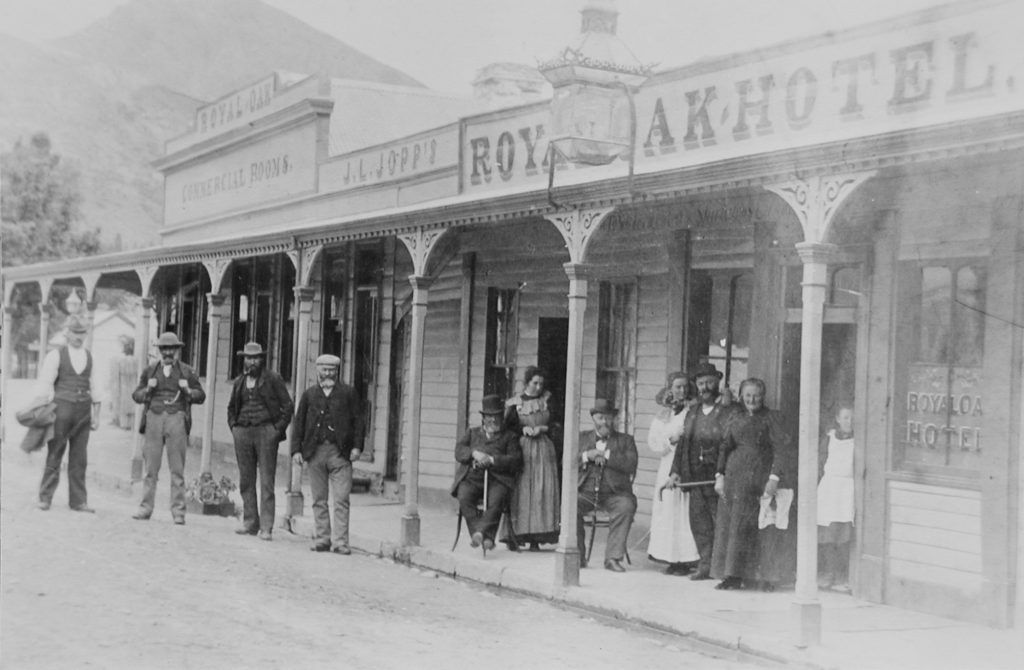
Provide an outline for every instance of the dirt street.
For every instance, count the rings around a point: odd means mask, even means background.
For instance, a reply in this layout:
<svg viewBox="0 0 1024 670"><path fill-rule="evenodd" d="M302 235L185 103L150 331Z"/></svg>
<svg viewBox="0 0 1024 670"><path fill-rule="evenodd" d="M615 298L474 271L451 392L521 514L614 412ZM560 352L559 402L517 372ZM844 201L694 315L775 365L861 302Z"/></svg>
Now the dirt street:
<svg viewBox="0 0 1024 670"><path fill-rule="evenodd" d="M35 492L41 469L22 453L5 445L2 478L0 667L13 669L68 668L466 668L470 667L601 668L643 667L741 668L754 666L686 650L684 641L641 629L620 626L530 599L501 594L366 555L340 556L308 552L308 540L277 531L273 543L233 534L235 520L190 515L185 526L171 525L166 478L160 482L157 512L150 522L133 521L134 499L90 486L90 501L96 515L69 511L64 480L49 512L35 509Z"/></svg>

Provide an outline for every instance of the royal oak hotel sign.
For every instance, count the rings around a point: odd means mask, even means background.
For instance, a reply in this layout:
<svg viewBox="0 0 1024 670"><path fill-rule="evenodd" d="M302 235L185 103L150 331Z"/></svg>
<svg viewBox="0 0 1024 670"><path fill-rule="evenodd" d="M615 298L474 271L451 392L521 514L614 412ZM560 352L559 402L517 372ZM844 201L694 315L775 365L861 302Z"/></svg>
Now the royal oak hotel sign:
<svg viewBox="0 0 1024 670"><path fill-rule="evenodd" d="M841 42L824 40L759 52L756 59L741 57L693 66L661 75L644 86L636 96L637 118L636 172L651 172L738 157L970 119L1024 109L1024 51L1020 46L1019 15L1011 2L996 6L923 24L888 27L885 32L855 32ZM482 117L466 121L462 151L463 186L467 192L513 186L546 178L548 111L540 107L519 117ZM596 177L613 168L592 168Z"/></svg>

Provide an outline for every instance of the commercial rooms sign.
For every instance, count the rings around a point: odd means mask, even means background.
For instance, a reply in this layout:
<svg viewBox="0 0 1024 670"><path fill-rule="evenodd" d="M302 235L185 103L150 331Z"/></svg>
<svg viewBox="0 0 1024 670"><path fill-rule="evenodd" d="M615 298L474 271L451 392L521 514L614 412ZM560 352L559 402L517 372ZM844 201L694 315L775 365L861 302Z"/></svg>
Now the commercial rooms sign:
<svg viewBox="0 0 1024 670"><path fill-rule="evenodd" d="M1012 2L926 24L902 26L884 33L856 35L844 42L800 50L777 49L759 53L760 59L736 64L726 60L718 67L699 65L660 76L637 93L637 172L653 171L907 129L1024 109L1024 87L1013 83L1024 81L1024 65L1015 28L1020 23ZM463 184L466 191L501 188L545 178L547 165L548 113L544 107L516 118L486 118L467 120L462 151Z"/></svg>

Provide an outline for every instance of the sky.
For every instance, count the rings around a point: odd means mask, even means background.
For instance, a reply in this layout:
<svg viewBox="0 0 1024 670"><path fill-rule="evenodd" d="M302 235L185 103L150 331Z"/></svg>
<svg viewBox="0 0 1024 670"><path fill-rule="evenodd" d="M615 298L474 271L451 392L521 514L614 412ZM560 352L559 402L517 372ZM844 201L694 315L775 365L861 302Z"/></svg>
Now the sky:
<svg viewBox="0 0 1024 670"><path fill-rule="evenodd" d="M584 0L264 0L315 27L438 90L467 94L476 70L490 63L504 61L532 64L552 57L579 33L579 12ZM619 35L643 63L658 65L657 69L685 64L703 57L722 55L883 19L951 1L943 0L618 0ZM0 31L35 43L76 32L130 0L0 0Z"/></svg>

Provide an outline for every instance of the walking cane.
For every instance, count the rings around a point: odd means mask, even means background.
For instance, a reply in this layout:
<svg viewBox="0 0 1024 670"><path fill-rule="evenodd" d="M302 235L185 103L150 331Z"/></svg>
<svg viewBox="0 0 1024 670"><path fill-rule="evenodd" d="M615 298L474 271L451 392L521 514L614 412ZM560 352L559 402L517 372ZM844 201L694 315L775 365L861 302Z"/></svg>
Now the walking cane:
<svg viewBox="0 0 1024 670"><path fill-rule="evenodd" d="M586 558L587 563L589 563L596 535L597 523L597 517L598 505L601 482L603 475L604 463L598 464L598 471L594 489L594 497L591 521L591 536L587 547Z"/></svg>
<svg viewBox="0 0 1024 670"><path fill-rule="evenodd" d="M483 506L484 514L486 514L488 507L488 496L489 474L489 469L485 468L484 471L483 494ZM483 557L486 557L487 550L486 541L486 536L482 545Z"/></svg>
<svg viewBox="0 0 1024 670"><path fill-rule="evenodd" d="M675 484L668 482L661 487L660 486L658 493L658 498L661 502L663 492L666 488L671 489L685 489L698 487L699 486L712 485L716 482L713 480L707 480L703 481Z"/></svg>

